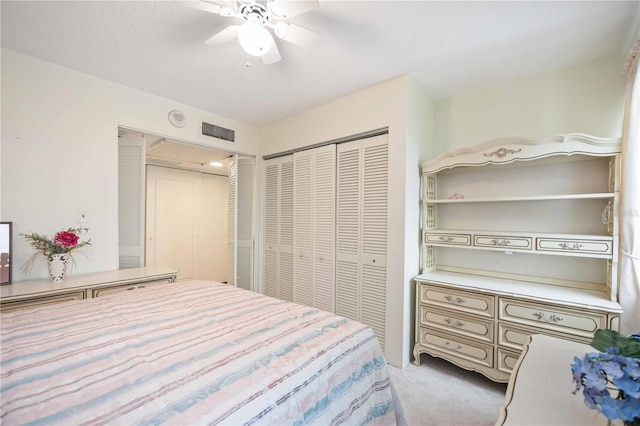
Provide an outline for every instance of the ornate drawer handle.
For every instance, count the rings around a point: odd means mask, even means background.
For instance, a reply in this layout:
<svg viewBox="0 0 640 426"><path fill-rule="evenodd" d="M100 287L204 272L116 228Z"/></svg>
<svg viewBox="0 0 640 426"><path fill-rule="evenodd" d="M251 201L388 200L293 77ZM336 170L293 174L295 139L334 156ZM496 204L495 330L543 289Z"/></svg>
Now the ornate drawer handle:
<svg viewBox="0 0 640 426"><path fill-rule="evenodd" d="M451 342L446 341L448 342L445 342L445 345L451 349L456 350L461 350L463 346L457 345L454 346Z"/></svg>
<svg viewBox="0 0 640 426"><path fill-rule="evenodd" d="M453 296L449 295L448 295L444 298L450 303L461 304L465 302L465 300L460 297L458 297L454 299Z"/></svg>
<svg viewBox="0 0 640 426"><path fill-rule="evenodd" d="M127 291L135 290L137 288L134 286L127 288Z"/></svg>
<svg viewBox="0 0 640 426"><path fill-rule="evenodd" d="M443 321L448 325L452 327L459 328L466 326L464 325L466 324L458 320L454 321L454 320L450 318L447 318Z"/></svg>
<svg viewBox="0 0 640 426"><path fill-rule="evenodd" d="M579 250L584 247L584 245L579 243L575 243L571 244L567 242L561 242L563 243L559 243L559 246L564 249L577 250Z"/></svg>
<svg viewBox="0 0 640 426"><path fill-rule="evenodd" d="M146 286L144 285L140 285L137 287L138 289L142 288L146 288Z"/></svg>
<svg viewBox="0 0 640 426"><path fill-rule="evenodd" d="M505 239L501 240L497 239L494 239L490 241L495 245L500 246L506 246L510 244L512 242L509 240Z"/></svg>
<svg viewBox="0 0 640 426"><path fill-rule="evenodd" d="M546 318L544 313L540 312L534 312L532 315L538 319L538 320L549 323L557 323L563 320L563 318L555 315L556 314L551 314L550 318Z"/></svg>
<svg viewBox="0 0 640 426"><path fill-rule="evenodd" d="M451 242L453 241L453 237L449 236L445 237L446 236L440 236L439 239L444 242Z"/></svg>

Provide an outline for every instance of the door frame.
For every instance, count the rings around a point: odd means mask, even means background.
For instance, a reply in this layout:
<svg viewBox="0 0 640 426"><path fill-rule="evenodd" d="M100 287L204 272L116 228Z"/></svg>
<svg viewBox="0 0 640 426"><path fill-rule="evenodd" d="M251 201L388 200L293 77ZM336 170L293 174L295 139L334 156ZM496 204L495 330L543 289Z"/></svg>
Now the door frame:
<svg viewBox="0 0 640 426"><path fill-rule="evenodd" d="M255 264L260 257L255 254L256 246L256 236L258 231L257 226L258 221L256 215L260 195L259 190L258 165L259 161L257 155L240 153L191 141L164 135L158 132L135 129L127 126L118 125L118 134L121 130L125 133L133 135L153 135L154 137L163 138L182 145L193 147L205 150L213 150L221 152L225 152L230 155L238 155L238 158L252 157L255 159L253 163L253 180L250 187L253 194L252 198L251 233L251 253L252 261L250 275L252 277L251 284L251 291L259 292L259 280L257 274L258 269ZM142 237L144 244L142 257L146 259L146 183L142 190L140 210L144 216L144 223L142 226ZM142 170L143 176L146 176L146 160L142 163ZM142 155L146 159L146 144L142 145ZM118 231L120 229L119 220L117 217L118 227ZM118 242L118 253L119 251L119 240Z"/></svg>

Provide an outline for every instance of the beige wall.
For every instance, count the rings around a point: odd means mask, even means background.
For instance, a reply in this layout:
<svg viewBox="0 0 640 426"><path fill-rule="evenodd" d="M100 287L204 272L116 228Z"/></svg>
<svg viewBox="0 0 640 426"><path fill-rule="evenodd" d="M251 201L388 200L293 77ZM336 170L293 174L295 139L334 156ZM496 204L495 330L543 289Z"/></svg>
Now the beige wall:
<svg viewBox="0 0 640 426"><path fill-rule="evenodd" d="M14 281L47 276L44 263L36 264L29 276L20 270L32 251L18 234L36 232L50 234L60 229L82 225L89 228L93 244L85 253L76 255L76 274L117 269L118 202L117 145L118 126L151 132L160 135L247 154L257 154L258 129L245 125L194 108L7 50L2 49L2 112L1 220L14 222ZM202 120L236 130L236 144L200 136L200 124ZM174 109L182 110L188 118L187 126L179 130L168 123L167 113ZM89 212L89 222L81 225L77 221L77 209Z"/></svg>
<svg viewBox="0 0 640 426"><path fill-rule="evenodd" d="M412 277L418 273L419 246L418 240L419 194L419 163L431 154L431 142L432 102L420 87L409 77L403 76L317 107L264 127L260 131L260 152L261 156L285 151L385 127L389 128L389 191L387 269L387 303L386 358L393 366L404 367L410 359L413 338L411 334L412 319L411 310Z"/></svg>
<svg viewBox="0 0 640 426"><path fill-rule="evenodd" d="M585 133L601 137L617 137L621 135L621 129L625 78L620 72L627 55L617 55L611 57L500 84L461 94L436 103L435 136L436 154L457 148L475 145L494 138L510 136L526 136L533 137L564 133Z"/></svg>

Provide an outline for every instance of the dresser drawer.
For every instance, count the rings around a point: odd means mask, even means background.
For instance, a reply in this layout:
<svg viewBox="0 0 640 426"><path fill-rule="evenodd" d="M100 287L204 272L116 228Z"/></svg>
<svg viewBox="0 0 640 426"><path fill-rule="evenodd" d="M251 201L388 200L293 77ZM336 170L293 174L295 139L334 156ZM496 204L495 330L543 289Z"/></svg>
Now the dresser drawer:
<svg viewBox="0 0 640 426"><path fill-rule="evenodd" d="M596 329L601 328L607 328L607 315L604 313L580 311L551 305L537 304L523 301L519 301L506 298L499 298L499 319L510 322L532 326L537 328L559 332L587 338L591 338Z"/></svg>
<svg viewBox="0 0 640 426"><path fill-rule="evenodd" d="M48 296L29 298L29 299L6 302L0 304L0 313L6 313L24 309L30 309L53 304L75 300L81 300L85 298L85 294L84 291L77 291L63 294L59 294Z"/></svg>
<svg viewBox="0 0 640 426"><path fill-rule="evenodd" d="M162 280L142 282L135 283L131 283L126 285L122 285L100 288L96 289L92 289L92 297L96 297L105 296L122 292L127 291L131 291L135 290L170 283L171 281L167 279Z"/></svg>
<svg viewBox="0 0 640 426"><path fill-rule="evenodd" d="M435 309L430 306L420 305L420 324L427 328L438 329L447 332L453 333L491 343L494 341L494 328L492 320L486 320L463 315L455 311L448 311Z"/></svg>
<svg viewBox="0 0 640 426"><path fill-rule="evenodd" d="M498 325L498 344L502 346L510 348L514 350L522 350L524 345L529 341L529 336L536 333L517 328L510 324L500 323Z"/></svg>
<svg viewBox="0 0 640 426"><path fill-rule="evenodd" d="M497 370L507 373L511 373L517 362L520 356L520 352L506 350L502 348L497 348Z"/></svg>
<svg viewBox="0 0 640 426"><path fill-rule="evenodd" d="M479 342L471 342L457 336L443 333L443 334L433 332L432 330L420 327L420 343L423 347L434 349L441 352L471 361L484 366L493 368L493 347Z"/></svg>
<svg viewBox="0 0 640 426"><path fill-rule="evenodd" d="M609 255L612 255L612 246L613 244L611 240L592 240L570 239L540 238L536 238L536 247L538 251L570 252L575 253L583 253Z"/></svg>
<svg viewBox="0 0 640 426"><path fill-rule="evenodd" d="M490 318L494 316L494 310L495 299L493 295L459 291L443 287L434 286L427 284L420 284L420 303L430 305L443 307L447 309L454 309L458 311L470 313Z"/></svg>
<svg viewBox="0 0 640 426"><path fill-rule="evenodd" d="M502 322L498 322L497 341L498 345L514 350L521 351L528 342L531 335L538 334L542 334L546 335L574 341L588 343L592 340L592 336L586 337L580 336L537 328L518 325L516 326L510 323Z"/></svg>
<svg viewBox="0 0 640 426"><path fill-rule="evenodd" d="M471 234L461 234L441 233L425 232L425 243L430 244L437 244L458 245L471 246Z"/></svg>
<svg viewBox="0 0 640 426"><path fill-rule="evenodd" d="M495 236L479 235L474 235L474 245L482 247L509 248L523 250L532 250L532 238L530 237Z"/></svg>

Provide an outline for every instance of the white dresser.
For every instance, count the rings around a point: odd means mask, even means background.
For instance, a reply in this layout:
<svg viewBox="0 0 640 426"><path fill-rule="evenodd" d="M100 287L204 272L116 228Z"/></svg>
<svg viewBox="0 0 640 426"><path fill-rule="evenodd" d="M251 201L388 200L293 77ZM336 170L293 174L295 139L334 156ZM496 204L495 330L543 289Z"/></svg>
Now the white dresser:
<svg viewBox="0 0 640 426"><path fill-rule="evenodd" d="M543 334L568 340L587 343L598 328L618 329L621 308L617 301L617 269L618 233L617 215L619 188L620 140L598 138L580 134L567 134L538 139L512 138L493 140L475 147L445 153L423 165L422 273L416 277L416 330L413 361L419 365L421 352L441 357L466 369L477 371L496 381L506 382L529 336L533 334Z"/></svg>
<svg viewBox="0 0 640 426"><path fill-rule="evenodd" d="M178 271L166 268L148 267L150 268L138 268L68 276L61 282L55 283L47 279L23 281L0 287L0 312L3 313L42 305L102 296L123 291L129 291L150 286L175 282Z"/></svg>

